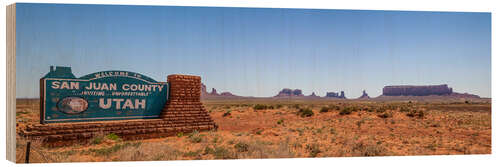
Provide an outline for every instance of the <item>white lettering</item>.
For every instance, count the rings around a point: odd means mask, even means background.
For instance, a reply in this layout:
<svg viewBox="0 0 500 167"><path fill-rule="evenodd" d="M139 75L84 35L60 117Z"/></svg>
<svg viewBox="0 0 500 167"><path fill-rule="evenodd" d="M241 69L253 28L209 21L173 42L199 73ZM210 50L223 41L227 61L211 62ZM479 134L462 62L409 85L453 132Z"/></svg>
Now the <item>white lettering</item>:
<svg viewBox="0 0 500 167"><path fill-rule="evenodd" d="M113 99L113 101L114 101L116 105L116 109L120 109L121 107L121 102L125 100L123 99Z"/></svg>
<svg viewBox="0 0 500 167"><path fill-rule="evenodd" d="M112 83L109 85L109 89L112 90L116 90L117 88L116 83Z"/></svg>
<svg viewBox="0 0 500 167"><path fill-rule="evenodd" d="M108 109L110 108L112 103L111 99L107 99L107 104L104 103L104 99L102 98L100 98L99 101L99 107L103 109Z"/></svg>
<svg viewBox="0 0 500 167"><path fill-rule="evenodd" d="M153 85L144 85L144 91L151 91L151 86Z"/></svg>
<svg viewBox="0 0 500 167"><path fill-rule="evenodd" d="M109 90L109 88L107 84L105 83L101 83L103 84L99 83L101 91L102 90Z"/></svg>
<svg viewBox="0 0 500 167"><path fill-rule="evenodd" d="M145 99L141 99L139 102L139 99L135 99L135 108L138 109L140 105L142 109L145 109L146 100Z"/></svg>
<svg viewBox="0 0 500 167"><path fill-rule="evenodd" d="M161 92L164 86L165 85L158 85L159 91Z"/></svg>
<svg viewBox="0 0 500 167"><path fill-rule="evenodd" d="M146 99L136 99L133 101L130 99L115 99L111 98L107 99L103 98L100 98L99 101L99 107L103 109L110 109L113 105L114 102L115 107L117 110L124 109L145 109L146 107Z"/></svg>
<svg viewBox="0 0 500 167"><path fill-rule="evenodd" d="M136 84L132 84L130 87L130 90L135 91L137 90L137 85Z"/></svg>
<svg viewBox="0 0 500 167"><path fill-rule="evenodd" d="M130 109L134 109L134 106L131 100L130 99L126 99L125 103L124 104L122 109L127 109L127 107Z"/></svg>
<svg viewBox="0 0 500 167"><path fill-rule="evenodd" d="M129 85L127 84L123 84L122 88L123 90L128 91L129 89Z"/></svg>
<svg viewBox="0 0 500 167"><path fill-rule="evenodd" d="M79 89L79 82L71 82L70 85L71 89Z"/></svg>
<svg viewBox="0 0 500 167"><path fill-rule="evenodd" d="M59 89L59 86L60 82L58 81L53 81L52 84L51 88L52 87L54 89Z"/></svg>
<svg viewBox="0 0 500 167"><path fill-rule="evenodd" d="M62 82L60 90L61 89L70 89L69 84L66 82Z"/></svg>

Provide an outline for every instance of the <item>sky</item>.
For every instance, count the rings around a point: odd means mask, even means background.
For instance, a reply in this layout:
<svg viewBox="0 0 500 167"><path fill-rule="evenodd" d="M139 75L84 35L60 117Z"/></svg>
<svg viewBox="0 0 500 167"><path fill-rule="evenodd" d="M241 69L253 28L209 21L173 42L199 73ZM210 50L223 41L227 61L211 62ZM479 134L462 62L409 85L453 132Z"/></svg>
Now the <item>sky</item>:
<svg viewBox="0 0 500 167"><path fill-rule="evenodd" d="M136 72L150 77L158 81L166 81L167 75L174 74L200 75L208 90L215 87L218 92L228 91L236 95L262 97L274 96L283 88L301 89L305 95L316 94L324 97L327 92L345 91L347 98L358 98L364 89L372 98L381 95L383 87L389 85L421 85L448 84L455 92L476 94L482 97L491 97L491 13L342 10L259 8L174 7L170 6L73 5L51 4L17 4L16 41L16 93L18 98L39 98L39 79L49 72L49 66L71 66L74 76L79 77L95 72L113 70L122 70Z"/></svg>

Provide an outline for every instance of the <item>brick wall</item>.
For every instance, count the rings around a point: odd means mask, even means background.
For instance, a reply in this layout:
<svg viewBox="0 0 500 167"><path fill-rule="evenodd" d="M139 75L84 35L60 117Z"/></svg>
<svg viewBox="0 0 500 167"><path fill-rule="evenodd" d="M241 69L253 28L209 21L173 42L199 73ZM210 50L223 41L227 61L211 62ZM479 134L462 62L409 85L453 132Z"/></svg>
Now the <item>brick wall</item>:
<svg viewBox="0 0 500 167"><path fill-rule="evenodd" d="M160 118L176 123L196 123L209 126L216 128L215 124L202 104L200 100L201 96L201 77L197 76L179 75L170 75L166 78L170 85L169 99L166 104L161 114Z"/></svg>

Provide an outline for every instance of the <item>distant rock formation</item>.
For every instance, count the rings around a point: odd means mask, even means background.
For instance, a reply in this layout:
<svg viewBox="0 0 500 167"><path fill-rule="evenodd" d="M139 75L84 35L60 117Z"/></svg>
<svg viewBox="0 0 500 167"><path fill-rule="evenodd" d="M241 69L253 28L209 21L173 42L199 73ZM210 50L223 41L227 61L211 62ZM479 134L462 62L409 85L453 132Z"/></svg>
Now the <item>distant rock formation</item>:
<svg viewBox="0 0 500 167"><path fill-rule="evenodd" d="M201 84L201 96L203 97L208 95L208 93L206 89L206 85L202 83Z"/></svg>
<svg viewBox="0 0 500 167"><path fill-rule="evenodd" d="M215 88L212 88L212 91L210 93L208 92L207 91L206 85L202 83L201 86L201 98L219 97L240 97L238 96L237 96L229 92L223 92L219 94Z"/></svg>
<svg viewBox="0 0 500 167"><path fill-rule="evenodd" d="M367 91L363 90L362 95L357 99L361 99L370 98L370 96L365 92Z"/></svg>
<svg viewBox="0 0 500 167"><path fill-rule="evenodd" d="M294 90L287 88L285 88L281 90L275 97L283 97L296 96L300 97L305 96L302 94L302 90L298 89L294 89Z"/></svg>
<svg viewBox="0 0 500 167"><path fill-rule="evenodd" d="M339 93L335 92L327 92L325 97L339 97Z"/></svg>
<svg viewBox="0 0 500 167"><path fill-rule="evenodd" d="M460 93L452 92L454 93L450 94L451 97L458 98L481 98L480 96L472 94L464 93Z"/></svg>
<svg viewBox="0 0 500 167"><path fill-rule="evenodd" d="M447 88L449 87L445 84L441 85L429 85L419 86L407 85L389 86L385 86L383 89L383 95L388 96L418 96L439 95L449 95L453 93L452 88Z"/></svg>
<svg viewBox="0 0 500 167"><path fill-rule="evenodd" d="M344 99L346 98L343 90L342 92L341 90L340 94L340 96L338 92L327 92L325 97L334 98L340 98Z"/></svg>
<svg viewBox="0 0 500 167"><path fill-rule="evenodd" d="M212 90L210 94L211 95L220 95L216 92L218 91L214 88L212 88Z"/></svg>
<svg viewBox="0 0 500 167"><path fill-rule="evenodd" d="M236 96L232 94L233 93L227 92L223 92L219 95L222 96Z"/></svg>
<svg viewBox="0 0 500 167"><path fill-rule="evenodd" d="M317 96L313 91L312 94L307 97L320 97L318 96Z"/></svg>

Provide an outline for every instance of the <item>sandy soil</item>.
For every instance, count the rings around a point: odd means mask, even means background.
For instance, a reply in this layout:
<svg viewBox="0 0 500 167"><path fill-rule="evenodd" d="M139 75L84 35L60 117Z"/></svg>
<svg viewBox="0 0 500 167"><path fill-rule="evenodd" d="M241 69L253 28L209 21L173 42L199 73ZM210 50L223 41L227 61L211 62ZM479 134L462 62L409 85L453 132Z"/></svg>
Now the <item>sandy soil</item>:
<svg viewBox="0 0 500 167"><path fill-rule="evenodd" d="M403 101L393 102L385 101L319 100L273 100L269 99L253 100L234 100L220 99L204 101L205 107L219 127L218 131L197 132L162 138L134 141L125 141L108 134L104 134L86 143L76 143L71 146L56 148L43 147L41 143L34 140L30 162L60 162L105 161L164 160L205 159L268 158L319 157L371 156L420 155L481 154L491 154L491 103L487 101L474 102L456 101L411 102ZM38 122L39 103L35 100L17 100L17 116L18 128L22 128L25 124ZM18 162L24 162L24 152L26 140L18 137L17 152ZM301 117L297 113L311 108L313 115Z"/></svg>

